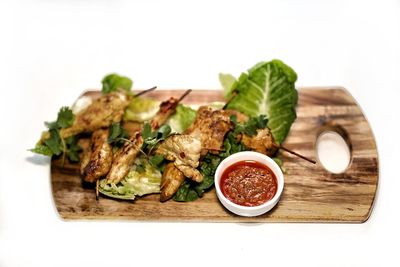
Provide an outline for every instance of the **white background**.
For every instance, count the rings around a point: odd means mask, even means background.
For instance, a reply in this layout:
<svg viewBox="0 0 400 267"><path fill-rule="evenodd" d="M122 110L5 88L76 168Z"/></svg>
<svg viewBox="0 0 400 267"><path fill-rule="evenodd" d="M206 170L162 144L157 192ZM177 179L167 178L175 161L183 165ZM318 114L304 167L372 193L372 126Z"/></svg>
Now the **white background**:
<svg viewBox="0 0 400 267"><path fill-rule="evenodd" d="M0 113L1 119L0 146L0 266L141 266L229 266L273 266L277 264L291 266L400 266L398 244L400 236L399 225L399 137L400 31L400 1L188 1L56 0L29 1L0 2ZM54 119L60 106L71 104L84 88L99 88L101 79L106 73L117 72L132 77L136 88L146 88L156 85L162 88L219 88L218 72L228 72L237 75L259 61L280 58L296 70L299 78L296 86L339 85L346 87L358 101L372 125L379 151L380 171L379 191L371 218L365 224L224 224L202 223L147 223L104 221L65 222L59 218L54 207L50 190L48 161L31 155L26 149L33 146L43 129L43 121Z"/></svg>

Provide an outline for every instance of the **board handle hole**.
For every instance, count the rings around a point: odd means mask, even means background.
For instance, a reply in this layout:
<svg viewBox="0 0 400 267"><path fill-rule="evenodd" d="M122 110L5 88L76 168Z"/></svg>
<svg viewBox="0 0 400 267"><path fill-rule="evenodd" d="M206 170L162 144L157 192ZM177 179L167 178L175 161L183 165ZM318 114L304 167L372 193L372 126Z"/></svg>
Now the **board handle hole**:
<svg viewBox="0 0 400 267"><path fill-rule="evenodd" d="M335 174L339 174L345 172L349 166L351 161L351 143L347 133L342 127L337 125L327 124L322 127L317 136L315 149L318 161L326 170L330 172Z"/></svg>

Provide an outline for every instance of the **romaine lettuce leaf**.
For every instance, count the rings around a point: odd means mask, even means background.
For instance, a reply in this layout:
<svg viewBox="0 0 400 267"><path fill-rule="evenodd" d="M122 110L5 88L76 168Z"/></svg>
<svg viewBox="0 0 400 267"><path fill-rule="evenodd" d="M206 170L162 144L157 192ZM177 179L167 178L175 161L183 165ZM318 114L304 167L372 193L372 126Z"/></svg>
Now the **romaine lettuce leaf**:
<svg viewBox="0 0 400 267"><path fill-rule="evenodd" d="M190 107L185 105L179 104L176 109L176 112L167 120L166 124L167 124L171 127L172 131L172 132L181 133L187 129L192 124L195 119L196 115L196 111Z"/></svg>
<svg viewBox="0 0 400 267"><path fill-rule="evenodd" d="M227 108L237 110L251 117L257 116L261 114L267 115L268 119L268 126L271 130L276 142L281 144L286 137L294 120L296 119L296 112L295 108L297 104L298 96L294 85L297 78L296 72L280 60L273 60L269 62L260 62L246 72L248 73L242 73L238 80L232 83L231 88L227 89L230 93L235 92L236 94L227 106Z"/></svg>
<svg viewBox="0 0 400 267"><path fill-rule="evenodd" d="M236 78L233 75L229 74L220 73L219 75L219 79L221 84L223 88L223 92L225 99L227 99L231 96L232 90L236 84L237 82Z"/></svg>

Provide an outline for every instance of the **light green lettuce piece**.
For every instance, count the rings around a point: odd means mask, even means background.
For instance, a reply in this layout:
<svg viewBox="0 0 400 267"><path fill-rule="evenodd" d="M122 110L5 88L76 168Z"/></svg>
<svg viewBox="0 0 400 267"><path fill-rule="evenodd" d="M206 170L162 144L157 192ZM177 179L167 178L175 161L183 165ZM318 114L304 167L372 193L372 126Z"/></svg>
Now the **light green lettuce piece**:
<svg viewBox="0 0 400 267"><path fill-rule="evenodd" d="M145 158L140 158L135 161L135 164L132 168L128 174L122 181L117 184L112 183L108 184L105 179L101 180L99 184L99 191L103 194L114 198L125 199L133 199L137 196L142 196L146 194L156 193L160 193L160 187L162 174L159 170L151 165Z"/></svg>
<svg viewBox="0 0 400 267"><path fill-rule="evenodd" d="M187 129L192 124L195 119L196 115L196 111L190 107L185 105L179 104L176 109L176 112L167 120L166 124L170 126L171 127L171 131L177 133L181 133Z"/></svg>
<svg viewBox="0 0 400 267"><path fill-rule="evenodd" d="M132 99L124 113L124 120L142 122L150 120L155 116L159 109L160 102L150 98L140 97L136 97Z"/></svg>
<svg viewBox="0 0 400 267"><path fill-rule="evenodd" d="M250 69L246 73L242 73L237 82L233 82L230 92L236 92L237 95L228 104L227 108L237 110L251 117L257 116L263 114L267 115L269 121L267 125L271 130L276 142L281 144L286 137L294 120L296 119L296 108L298 97L295 87L295 83L297 79L297 74L288 66L280 60L273 60L269 62L260 62Z"/></svg>
<svg viewBox="0 0 400 267"><path fill-rule="evenodd" d="M235 86L237 82L236 78L232 75L230 74L220 73L219 76L219 80L222 86L225 99L228 99L230 96L232 92L232 90Z"/></svg>

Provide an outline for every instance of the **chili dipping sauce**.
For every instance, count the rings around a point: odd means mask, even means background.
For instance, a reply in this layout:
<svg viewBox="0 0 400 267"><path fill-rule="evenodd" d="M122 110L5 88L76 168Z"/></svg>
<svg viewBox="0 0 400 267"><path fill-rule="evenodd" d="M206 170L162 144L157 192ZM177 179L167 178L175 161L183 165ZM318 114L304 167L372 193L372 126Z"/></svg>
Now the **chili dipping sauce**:
<svg viewBox="0 0 400 267"><path fill-rule="evenodd" d="M277 191L277 180L275 175L269 167L256 161L240 161L228 167L222 174L220 182L220 187L223 195L233 203L244 206L257 206L262 204L273 198Z"/></svg>

